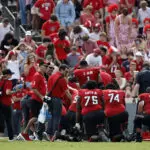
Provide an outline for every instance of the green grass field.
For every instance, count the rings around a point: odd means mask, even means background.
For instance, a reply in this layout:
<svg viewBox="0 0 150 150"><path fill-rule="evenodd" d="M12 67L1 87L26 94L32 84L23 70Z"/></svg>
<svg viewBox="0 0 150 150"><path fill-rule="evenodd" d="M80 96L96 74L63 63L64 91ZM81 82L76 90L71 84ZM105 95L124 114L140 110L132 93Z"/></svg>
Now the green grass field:
<svg viewBox="0 0 150 150"><path fill-rule="evenodd" d="M135 142L129 143L91 143L85 142L79 143L61 142L53 142L55 143L47 142L24 142L18 141L12 142L8 142L5 140L0 140L0 150L150 150L150 142L134 143Z"/></svg>

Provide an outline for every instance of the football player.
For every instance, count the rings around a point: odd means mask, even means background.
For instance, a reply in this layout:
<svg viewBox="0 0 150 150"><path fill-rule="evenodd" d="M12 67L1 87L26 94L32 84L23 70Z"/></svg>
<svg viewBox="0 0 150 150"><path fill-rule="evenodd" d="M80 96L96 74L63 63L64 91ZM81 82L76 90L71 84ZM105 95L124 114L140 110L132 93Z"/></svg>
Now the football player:
<svg viewBox="0 0 150 150"><path fill-rule="evenodd" d="M114 84L109 84L106 86L106 90L103 90L104 107L105 107L104 111L106 116L108 120L108 121L110 136L111 141L121 141L122 138L124 138L123 134L124 134L127 128L128 116L128 112L126 112L125 99L125 92L122 90L118 90Z"/></svg>
<svg viewBox="0 0 150 150"><path fill-rule="evenodd" d="M91 80L87 82L84 89L79 90L79 96L77 101L77 105L76 122L76 127L80 128L79 122L80 116L82 113L83 122L87 137L89 139L94 135L98 135L98 126L99 128L99 137L100 137L102 141L108 141L108 139L103 131L105 116L103 109L102 92L102 91L103 90L97 89L97 83L94 81Z"/></svg>
<svg viewBox="0 0 150 150"><path fill-rule="evenodd" d="M146 91L146 93L143 93L139 95L139 100L140 98L139 104L138 102L137 114L134 121L135 125L136 133L136 142L142 142L142 138L141 133L142 129L142 125L145 125L150 128L150 87L148 87Z"/></svg>

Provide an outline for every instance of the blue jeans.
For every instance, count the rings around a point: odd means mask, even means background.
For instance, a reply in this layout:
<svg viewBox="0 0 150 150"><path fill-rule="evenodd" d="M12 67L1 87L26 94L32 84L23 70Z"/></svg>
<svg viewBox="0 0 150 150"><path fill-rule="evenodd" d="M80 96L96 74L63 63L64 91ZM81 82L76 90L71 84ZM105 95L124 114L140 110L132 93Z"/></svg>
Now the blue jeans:
<svg viewBox="0 0 150 150"><path fill-rule="evenodd" d="M52 106L53 108L51 114L52 114L52 118L48 121L48 126L47 133L50 135L54 135L55 132L58 131L61 118L62 108L62 100L59 98L52 97Z"/></svg>
<svg viewBox="0 0 150 150"><path fill-rule="evenodd" d="M21 17L21 24L27 24L26 12L26 8L24 7L26 7L25 0L19 0L20 13Z"/></svg>
<svg viewBox="0 0 150 150"><path fill-rule="evenodd" d="M14 135L18 135L20 133L21 129L21 125L22 115L22 111L20 110L13 110L13 129Z"/></svg>
<svg viewBox="0 0 150 150"><path fill-rule="evenodd" d="M30 118L30 114L31 102L31 96L27 95L22 99L21 103L22 111L24 119L24 127L26 127Z"/></svg>

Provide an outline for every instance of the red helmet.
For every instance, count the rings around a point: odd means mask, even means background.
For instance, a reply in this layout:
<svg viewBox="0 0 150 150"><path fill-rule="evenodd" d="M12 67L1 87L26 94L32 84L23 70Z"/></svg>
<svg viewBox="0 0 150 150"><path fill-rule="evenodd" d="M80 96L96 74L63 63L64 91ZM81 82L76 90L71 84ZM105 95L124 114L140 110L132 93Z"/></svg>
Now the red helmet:
<svg viewBox="0 0 150 150"><path fill-rule="evenodd" d="M96 23L94 26L94 28L98 28L100 31L101 27L101 24L100 23Z"/></svg>
<svg viewBox="0 0 150 150"><path fill-rule="evenodd" d="M84 24L85 27L87 28L91 28L92 26L92 25L91 21L86 21Z"/></svg>

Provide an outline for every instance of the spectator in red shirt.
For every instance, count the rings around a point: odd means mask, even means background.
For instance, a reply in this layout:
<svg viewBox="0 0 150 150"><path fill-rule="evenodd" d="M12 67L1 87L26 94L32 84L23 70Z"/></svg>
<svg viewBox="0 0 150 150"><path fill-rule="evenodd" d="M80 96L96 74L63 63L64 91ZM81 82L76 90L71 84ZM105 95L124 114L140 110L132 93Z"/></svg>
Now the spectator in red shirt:
<svg viewBox="0 0 150 150"><path fill-rule="evenodd" d="M85 11L81 14L80 19L81 24L85 24L86 21L91 21L92 25L93 26L94 26L96 21L94 15L92 13L92 6L90 5L86 7Z"/></svg>
<svg viewBox="0 0 150 150"><path fill-rule="evenodd" d="M130 69L128 73L127 71L124 75L124 76L128 82L129 82L133 83L134 79L134 73L136 70L136 62L135 61L131 61L130 64L129 70Z"/></svg>
<svg viewBox="0 0 150 150"><path fill-rule="evenodd" d="M136 61L136 67L137 71L141 71L142 70L143 62L143 57L142 53L138 51L138 53L137 51L135 55L136 59L135 63Z"/></svg>
<svg viewBox="0 0 150 150"><path fill-rule="evenodd" d="M47 85L46 80L44 76L44 74L45 74L47 70L47 66L48 66L45 62L41 62L39 65L39 69L38 72L35 73L32 81L32 94L31 98L32 96L31 105L31 111L32 117L29 121L28 124L23 132L19 134L19 137L25 140L30 140L29 137L27 133L28 133L28 129L37 121L37 118L42 107L43 103L43 99L46 94L47 90L47 86L45 85Z"/></svg>
<svg viewBox="0 0 150 150"><path fill-rule="evenodd" d="M29 56L28 54L27 60L24 66L24 73L25 81L28 82L32 82L34 74L36 73L37 69L37 65L35 60L35 56L31 54Z"/></svg>
<svg viewBox="0 0 150 150"><path fill-rule="evenodd" d="M69 53L70 49L70 44L69 40L66 40L67 32L63 29L62 28L59 32L58 36L60 37L54 42L55 49L54 54L54 55L56 59L59 64L62 63L63 63L67 64L67 60L66 62L67 57L67 53Z"/></svg>
<svg viewBox="0 0 150 150"><path fill-rule="evenodd" d="M56 15L51 15L50 20L46 21L42 26L42 37L47 37L48 38L51 34L56 33L57 33L60 27L60 23L59 23Z"/></svg>
<svg viewBox="0 0 150 150"><path fill-rule="evenodd" d="M21 129L22 114L21 105L21 101L22 99L25 95L26 94L24 89L22 89L17 92L18 93L13 94L12 98L13 104L13 127L14 135L18 135L20 133Z"/></svg>
<svg viewBox="0 0 150 150"><path fill-rule="evenodd" d="M72 98L72 97L69 91L67 86L67 82L66 78L68 75L68 66L63 64L61 66L60 64L59 70L58 72L49 77L48 82L48 93L52 93L48 96L51 96L52 100L53 107L52 112L52 116L51 125L48 131L48 133L52 138L51 140L53 140L53 135L54 135L57 130L58 132L58 129L61 117L62 107L62 99L65 94L66 94L70 101L71 104ZM55 85L55 87L53 90L53 86ZM57 85L56 83L57 81Z"/></svg>
<svg viewBox="0 0 150 150"><path fill-rule="evenodd" d="M33 15L32 24L34 32L33 34L37 34L38 33L37 31L39 28L40 30L42 25L47 19L48 21L50 17L54 10L55 6L54 2L52 1L54 0L37 0L34 5L31 11L31 12Z"/></svg>
<svg viewBox="0 0 150 150"><path fill-rule="evenodd" d="M49 38L45 38L44 37L43 42L36 50L37 62L38 63L39 63L45 60L45 55L48 49L48 45L49 45L51 41Z"/></svg>
<svg viewBox="0 0 150 150"><path fill-rule="evenodd" d="M100 33L100 40L97 41L97 45L100 47L104 47L103 46L107 47L108 50L110 47L110 46L107 40L107 34L105 32L101 32L103 33Z"/></svg>
<svg viewBox="0 0 150 150"><path fill-rule="evenodd" d="M102 63L105 67L108 63L109 59L107 55L107 48L103 46L101 47L100 48L102 59Z"/></svg>
<svg viewBox="0 0 150 150"><path fill-rule="evenodd" d="M13 94L16 92L12 91L12 84L11 80L9 80L11 77L13 73L12 73L10 69L6 69L2 71L3 76L0 82L0 86L2 89L2 94L0 100L0 112L4 117L4 121L6 122L8 133L9 140L12 141L14 137L13 133L12 120L12 111L11 107L12 103L11 99L12 95Z"/></svg>
<svg viewBox="0 0 150 150"><path fill-rule="evenodd" d="M94 13L96 11L101 11L103 14L104 2L103 0L95 0L97 1L93 0L84 0L83 5L84 8L88 6L88 5L92 5L93 9L92 12Z"/></svg>
<svg viewBox="0 0 150 150"><path fill-rule="evenodd" d="M132 13L132 11L135 5L135 0L120 0L120 10L125 7L129 8L128 9L128 12L131 13Z"/></svg>

